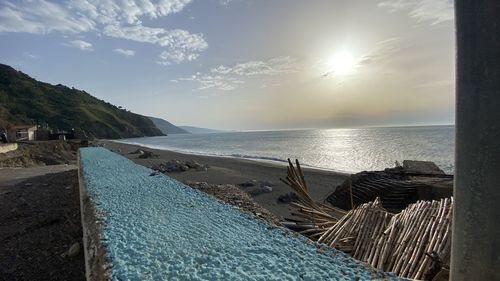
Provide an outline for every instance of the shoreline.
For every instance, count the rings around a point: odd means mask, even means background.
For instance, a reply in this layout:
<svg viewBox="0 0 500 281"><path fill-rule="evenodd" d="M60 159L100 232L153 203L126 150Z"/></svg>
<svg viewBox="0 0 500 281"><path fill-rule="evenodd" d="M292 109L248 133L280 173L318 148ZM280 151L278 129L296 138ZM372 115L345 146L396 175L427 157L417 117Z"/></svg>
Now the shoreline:
<svg viewBox="0 0 500 281"><path fill-rule="evenodd" d="M121 144L130 145L152 150L156 150L165 151L187 155L199 156L214 157L232 159L239 159L258 162L259 163L266 163L273 164L286 168L288 164L287 160L284 160L270 157L266 158L257 156L247 156L223 155L214 154L192 151L177 150L172 148L161 147L153 145L149 145L138 143L131 143L123 142L119 140L109 139L101 140L101 142L113 142ZM320 171L331 172L342 175L348 176L359 172L353 171L352 172L333 169L314 166L306 164L300 163L301 167L304 169L318 170ZM295 164L295 159L289 159Z"/></svg>
<svg viewBox="0 0 500 281"><path fill-rule="evenodd" d="M182 162L189 161L195 161L201 164L210 166L207 171L197 171L191 170L183 172L174 172L165 174L185 184L196 182L206 182L210 184L231 184L252 195L253 200L280 218L292 218L288 204L278 203L279 196L292 192L291 188L282 183L280 179L286 177L286 163L281 164L276 161L261 161L245 158L190 154L168 150L152 148L136 144L129 144L112 140L101 140L105 147L128 158L136 163L150 168L175 159ZM334 191L336 186L341 184L350 174L328 170L324 170L305 166L303 168L311 197L316 201L323 202L326 197ZM255 187L242 187L237 185L252 180L271 183L272 191L265 193L255 193ZM136 154L129 154L138 149L152 151L158 157L142 159Z"/></svg>
<svg viewBox="0 0 500 281"><path fill-rule="evenodd" d="M140 143L130 143L124 142L117 140L110 139L108 140L102 140L100 141L113 142L123 144L131 145L141 147L146 149L167 151L181 154L197 156L215 157L231 159L239 159L264 163L274 164L281 167L288 167L288 161L280 159L270 159L273 157L268 157L269 159L263 157L255 156L245 156L223 155L206 153L194 151L188 151L172 149L153 145L148 145ZM314 166L306 164L300 163L300 166L304 169L318 170L321 171L330 172L342 175L348 176L352 174L359 173L357 172L352 172L319 167ZM295 165L295 159L290 159L294 163Z"/></svg>

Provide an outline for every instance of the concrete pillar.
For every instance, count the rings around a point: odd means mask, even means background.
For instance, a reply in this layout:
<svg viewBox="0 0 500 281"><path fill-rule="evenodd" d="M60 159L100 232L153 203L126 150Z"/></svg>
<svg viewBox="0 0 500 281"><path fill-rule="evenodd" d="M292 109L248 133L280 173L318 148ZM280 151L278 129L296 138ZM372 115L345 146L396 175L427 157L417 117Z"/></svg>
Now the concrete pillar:
<svg viewBox="0 0 500 281"><path fill-rule="evenodd" d="M455 0L457 42L456 121L456 145L455 178L452 253L451 264L451 280L500 280L500 0Z"/></svg>

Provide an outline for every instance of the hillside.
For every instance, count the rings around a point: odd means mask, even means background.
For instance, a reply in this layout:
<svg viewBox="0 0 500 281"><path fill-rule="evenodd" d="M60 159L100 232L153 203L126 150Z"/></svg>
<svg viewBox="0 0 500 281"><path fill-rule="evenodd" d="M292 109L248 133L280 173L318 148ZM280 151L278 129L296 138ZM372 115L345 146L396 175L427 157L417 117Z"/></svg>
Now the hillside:
<svg viewBox="0 0 500 281"><path fill-rule="evenodd" d="M178 127L171 123L163 119L154 117L147 117L153 122L155 126L159 129L165 134L189 134L190 132Z"/></svg>
<svg viewBox="0 0 500 281"><path fill-rule="evenodd" d="M190 126L177 126L180 128L187 131L188 132L194 134L201 134L218 133L226 132L228 131L212 129L198 127Z"/></svg>
<svg viewBox="0 0 500 281"><path fill-rule="evenodd" d="M97 99L84 91L70 88L60 84L56 85L40 82L21 72L17 71L9 66L0 64L0 120L9 124L29 124L33 122L37 124L47 124L53 129L68 130L72 128L84 130L88 136L111 139L133 137L156 136L164 134L147 117L124 110L102 100Z"/></svg>

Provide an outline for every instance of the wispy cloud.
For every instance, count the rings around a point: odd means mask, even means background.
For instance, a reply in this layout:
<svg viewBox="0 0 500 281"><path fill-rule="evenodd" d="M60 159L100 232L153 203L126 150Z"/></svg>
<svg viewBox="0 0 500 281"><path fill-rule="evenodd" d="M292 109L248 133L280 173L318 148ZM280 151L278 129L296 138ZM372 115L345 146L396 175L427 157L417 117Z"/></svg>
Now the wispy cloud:
<svg viewBox="0 0 500 281"><path fill-rule="evenodd" d="M36 59L39 58L35 55L31 53L27 52L23 52L23 56L28 58L31 59Z"/></svg>
<svg viewBox="0 0 500 281"><path fill-rule="evenodd" d="M177 79L181 81L190 81L197 82L199 85L198 90L215 89L223 91L228 91L236 89L247 82L244 79L251 76L269 76L283 74L293 73L298 71L298 66L296 60L288 56L282 56L263 61L250 61L229 66L221 65L217 67L210 69L209 73L203 74L199 72L190 77Z"/></svg>
<svg viewBox="0 0 500 281"><path fill-rule="evenodd" d="M420 22L429 22L432 24L437 24L448 21L452 20L454 18L453 7L453 0L386 0L379 3L378 6L382 8L387 8L390 12L401 11L406 11L410 17L417 19Z"/></svg>
<svg viewBox="0 0 500 281"><path fill-rule="evenodd" d="M377 63L386 61L392 57L396 53L400 51L399 43L401 42L401 38L396 38L385 39L387 40L380 41L369 51L361 56L359 60L358 65L362 66Z"/></svg>
<svg viewBox="0 0 500 281"><path fill-rule="evenodd" d="M240 0L219 0L219 3L224 6L227 6L233 2L238 1Z"/></svg>
<svg viewBox="0 0 500 281"><path fill-rule="evenodd" d="M387 62L389 62L392 57L401 50L400 48L401 38L395 37L391 38L377 42L371 49L360 56L354 59L354 68L359 69L369 66L369 65L380 64ZM329 70L322 74L322 77L329 78L334 77L336 73L331 68L328 61L322 60L317 63L317 65L321 70L327 69Z"/></svg>
<svg viewBox="0 0 500 281"><path fill-rule="evenodd" d="M114 53L115 52L122 55L127 57L131 57L135 55L135 51L133 50L119 48L115 48L117 49L114 49Z"/></svg>
<svg viewBox="0 0 500 281"><path fill-rule="evenodd" d="M5 1L0 4L0 32L20 32L40 34L55 32L78 34L86 32L95 32L96 34L144 43L156 44L164 49L160 55L160 63L164 64L177 63L196 59L209 46L201 34L193 34L185 30L177 29L168 29L161 27L149 27L143 25L142 18L147 18L152 20L182 11L192 0L170 0L154 1L150 0L132 1L92 0L72 0L62 3L58 3L45 0L23 0L19 1Z"/></svg>
<svg viewBox="0 0 500 281"><path fill-rule="evenodd" d="M93 46L91 43L81 40L74 40L64 44L65 46L77 48L84 51L94 51Z"/></svg>
<svg viewBox="0 0 500 281"><path fill-rule="evenodd" d="M437 88L446 87L454 85L455 81L451 79L443 79L445 80L440 80L432 81L420 84L415 86L417 88Z"/></svg>
<svg viewBox="0 0 500 281"><path fill-rule="evenodd" d="M130 26L126 27L114 25L109 25L104 28L103 33L108 36L146 43L156 44L167 49L160 53L158 63L166 65L173 63L179 63L185 61L190 61L196 59L202 51L209 47L207 42L206 42L201 34L193 34L181 29L168 30L161 28L146 27L141 25Z"/></svg>
<svg viewBox="0 0 500 281"><path fill-rule="evenodd" d="M216 68L211 69L211 72L224 75L238 75L243 76L266 75L274 75L279 74L296 72L297 70L296 60L288 56L283 56L270 59L266 61L251 61L243 63L240 63L230 67L222 65Z"/></svg>
<svg viewBox="0 0 500 281"><path fill-rule="evenodd" d="M200 54L184 52L181 50L171 50L169 51L165 51L160 54L157 63L161 65L169 65L173 63L177 63L177 64L184 61L191 61L196 59L199 55Z"/></svg>
<svg viewBox="0 0 500 281"><path fill-rule="evenodd" d="M230 91L236 89L240 85L245 83L244 81L237 78L223 75L214 75L197 73L197 74L191 76L191 77L177 79L180 81L191 81L195 82L199 84L197 90L215 89L223 91Z"/></svg>
<svg viewBox="0 0 500 281"><path fill-rule="evenodd" d="M86 16L71 13L68 9L58 4L43 0L31 1L25 1L21 0L13 3L8 1L3 1L0 5L0 32L22 32L40 34L45 34L53 32L79 33L95 29L95 22Z"/></svg>

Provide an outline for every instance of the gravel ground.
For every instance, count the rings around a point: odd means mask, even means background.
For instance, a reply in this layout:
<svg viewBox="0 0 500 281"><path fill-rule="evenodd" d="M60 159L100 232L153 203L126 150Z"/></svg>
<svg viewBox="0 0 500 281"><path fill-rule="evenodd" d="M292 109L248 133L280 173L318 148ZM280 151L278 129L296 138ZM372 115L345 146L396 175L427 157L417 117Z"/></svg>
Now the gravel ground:
<svg viewBox="0 0 500 281"><path fill-rule="evenodd" d="M249 194L241 190L237 187L233 185L227 184L224 185L222 184L219 185L209 184L205 182L187 182L187 185L195 189L199 190L212 196L224 202L232 205L237 207L241 210L251 215L253 215L263 219L268 223L277 226L281 225L280 220L269 211L261 207L258 203L254 202Z"/></svg>
<svg viewBox="0 0 500 281"><path fill-rule="evenodd" d="M89 193L99 213L104 215L104 242L113 265L111 273L114 280L320 280L398 280L395 276L377 271L336 250L318 246L304 238L285 229L274 227L256 218L243 213L239 209L216 200L204 193L197 191L163 175L152 175L152 170L136 164L103 148L87 148L80 151L85 181Z"/></svg>

